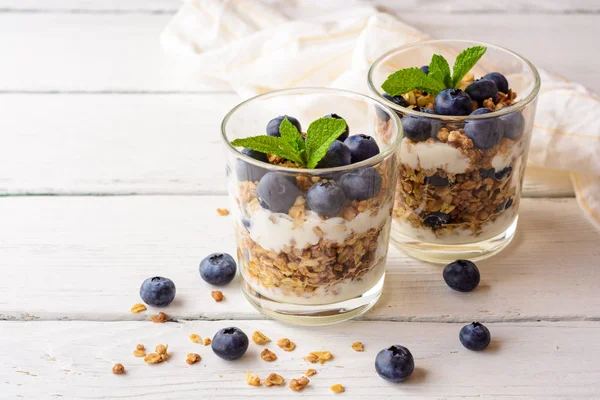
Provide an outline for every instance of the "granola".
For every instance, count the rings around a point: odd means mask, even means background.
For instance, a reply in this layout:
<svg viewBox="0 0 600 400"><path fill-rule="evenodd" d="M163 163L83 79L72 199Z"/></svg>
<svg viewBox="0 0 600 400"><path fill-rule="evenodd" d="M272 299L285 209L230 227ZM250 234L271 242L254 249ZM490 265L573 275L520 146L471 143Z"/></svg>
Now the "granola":
<svg viewBox="0 0 600 400"><path fill-rule="evenodd" d="M222 292L220 291L211 291L211 295L215 302L221 302L223 299L224 301L224 296Z"/></svg>
<svg viewBox="0 0 600 400"><path fill-rule="evenodd" d="M205 345L203 346L209 346L211 343L211 339L207 337L204 340L203 344Z"/></svg>
<svg viewBox="0 0 600 400"><path fill-rule="evenodd" d="M147 310L146 306L145 305L141 303L138 303L131 307L131 313L139 313Z"/></svg>
<svg viewBox="0 0 600 400"><path fill-rule="evenodd" d="M149 364L157 364L167 360L170 356L168 352L168 345L166 345L158 344L155 349L155 353L151 353L145 356L144 361Z"/></svg>
<svg viewBox="0 0 600 400"><path fill-rule="evenodd" d="M226 209L217 208L217 213L221 216L226 216L230 214L229 210L225 208Z"/></svg>
<svg viewBox="0 0 600 400"><path fill-rule="evenodd" d="M254 343L261 345L271 342L271 339L264 335L262 332L258 331L254 331L252 335L252 339Z"/></svg>
<svg viewBox="0 0 600 400"><path fill-rule="evenodd" d="M246 374L245 378L248 385L253 386L260 386L261 383L259 377L251 374L250 372L246 372Z"/></svg>
<svg viewBox="0 0 600 400"><path fill-rule="evenodd" d="M202 340L200 336L196 334L190 334L189 337L190 341L194 342L195 343L202 343Z"/></svg>
<svg viewBox="0 0 600 400"><path fill-rule="evenodd" d="M133 351L133 355L136 357L144 357L146 356L146 352L142 349L137 349Z"/></svg>
<svg viewBox="0 0 600 400"><path fill-rule="evenodd" d="M151 321L155 323L163 323L167 322L168 318L166 314L164 312L160 312L155 316L151 316Z"/></svg>
<svg viewBox="0 0 600 400"><path fill-rule="evenodd" d="M308 377L312 376L317 374L317 371L314 369L308 369L305 373L304 375Z"/></svg>
<svg viewBox="0 0 600 400"><path fill-rule="evenodd" d="M124 367L121 363L118 363L114 365L112 369L112 373L115 374L119 375L124 373L125 372L125 368Z"/></svg>
<svg viewBox="0 0 600 400"><path fill-rule="evenodd" d="M195 353L190 353L187 355L186 362L187 364L191 365L200 361L201 359L200 355L199 355Z"/></svg>
<svg viewBox="0 0 600 400"><path fill-rule="evenodd" d="M364 346L362 342L358 341L351 344L353 345L351 346L354 351L360 352L364 351Z"/></svg>
<svg viewBox="0 0 600 400"><path fill-rule="evenodd" d="M310 383L309 379L303 376L297 379L292 379L290 382L289 387L294 391L301 391Z"/></svg>
<svg viewBox="0 0 600 400"><path fill-rule="evenodd" d="M331 386L330 390L337 394L342 393L346 390L345 389L342 384L335 384Z"/></svg>
<svg viewBox="0 0 600 400"><path fill-rule="evenodd" d="M263 382L264 386L268 387L273 386L282 386L285 384L285 380L282 376L275 373L271 373Z"/></svg>
<svg viewBox="0 0 600 400"><path fill-rule="evenodd" d="M289 352L293 351L296 347L295 343L286 338L282 338L277 341L277 345L285 351Z"/></svg>
<svg viewBox="0 0 600 400"><path fill-rule="evenodd" d="M260 356L264 361L268 361L269 362L277 360L277 355L268 349L264 349L261 353Z"/></svg>
<svg viewBox="0 0 600 400"><path fill-rule="evenodd" d="M320 351L316 352L312 352L307 356L303 359L311 363L315 363L319 362L320 364L324 364L325 362L330 360L333 358L332 354L328 351Z"/></svg>

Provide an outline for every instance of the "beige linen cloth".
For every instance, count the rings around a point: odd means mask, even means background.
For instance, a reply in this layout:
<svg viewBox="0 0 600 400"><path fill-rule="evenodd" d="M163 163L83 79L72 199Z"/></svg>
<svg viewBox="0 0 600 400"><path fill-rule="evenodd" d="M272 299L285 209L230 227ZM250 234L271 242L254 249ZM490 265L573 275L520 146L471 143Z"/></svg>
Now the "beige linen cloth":
<svg viewBox="0 0 600 400"><path fill-rule="evenodd" d="M307 86L324 86L342 88L368 94L366 78L369 65L381 55L393 48L429 38L427 35L402 22L395 17L357 0L296 0L292 1L246 0L187 0L165 29L161 36L161 42L166 52L182 60L182 64L195 76L209 76L228 82L241 97L246 98L277 89ZM529 159L529 164L559 170L569 171L579 204L586 217L600 230L600 98L581 85L540 69L542 81Z"/></svg>

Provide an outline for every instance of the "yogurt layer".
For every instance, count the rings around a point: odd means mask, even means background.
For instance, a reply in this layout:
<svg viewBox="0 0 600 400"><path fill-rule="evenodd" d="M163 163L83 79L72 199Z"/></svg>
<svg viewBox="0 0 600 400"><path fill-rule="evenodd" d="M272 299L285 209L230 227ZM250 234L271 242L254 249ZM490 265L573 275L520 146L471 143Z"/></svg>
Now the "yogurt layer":
<svg viewBox="0 0 600 400"><path fill-rule="evenodd" d="M430 143L426 142L410 143L408 139L404 138L401 145L400 161L414 169L420 166L421 169L442 169L450 173L457 174L466 172L470 165L470 159L454 147L445 143L437 142Z"/></svg>
<svg viewBox="0 0 600 400"><path fill-rule="evenodd" d="M504 169L509 166L513 161L515 159L520 156L523 150L520 145L513 145L509 152L503 153L499 153L494 156L491 162L492 166L496 171L500 171Z"/></svg>

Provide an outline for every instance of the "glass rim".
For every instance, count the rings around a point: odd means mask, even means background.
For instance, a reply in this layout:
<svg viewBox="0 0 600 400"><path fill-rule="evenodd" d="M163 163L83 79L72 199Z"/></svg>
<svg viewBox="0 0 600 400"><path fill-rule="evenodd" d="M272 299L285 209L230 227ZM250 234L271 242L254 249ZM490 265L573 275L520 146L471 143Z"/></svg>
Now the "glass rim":
<svg viewBox="0 0 600 400"><path fill-rule="evenodd" d="M229 151L235 154L235 156L253 165L275 171L290 173L305 173L310 172L311 175L322 175L337 172L341 172L369 166L375 165L383 161L397 151L400 142L402 138L400 118L391 108L379 100L370 96L347 90L334 88L314 87L298 87L300 88L281 89L268 92L252 97L241 102L232 108L224 117L221 124L221 137L226 144ZM337 94L345 96L358 98L373 103L381 107L396 125L396 137L389 143L385 149L375 156L360 162L339 167L327 168L298 168L284 167L260 161L250 157L241 152L238 148L232 145L227 135L227 125L229 121L238 110L248 104L258 99L281 95L308 94L312 92L316 94L321 93Z"/></svg>
<svg viewBox="0 0 600 400"><path fill-rule="evenodd" d="M376 95L378 99L382 102L389 108L400 111L404 114L451 122L494 118L522 110L524 108L536 98L539 92L541 83L540 75L535 67L529 60L517 53L505 47L478 41L455 39L443 39L439 40L431 40L421 41L398 47L387 52L375 60L369 69L367 76L367 84L370 91ZM373 81L373 76L374 72L383 62L387 58L396 53L425 45L445 44L446 43L460 43L483 46L504 51L515 57L527 65L530 69L533 75L535 81L534 86L528 95L515 104L490 113L470 116L452 116L424 113L400 106L384 98L376 88Z"/></svg>

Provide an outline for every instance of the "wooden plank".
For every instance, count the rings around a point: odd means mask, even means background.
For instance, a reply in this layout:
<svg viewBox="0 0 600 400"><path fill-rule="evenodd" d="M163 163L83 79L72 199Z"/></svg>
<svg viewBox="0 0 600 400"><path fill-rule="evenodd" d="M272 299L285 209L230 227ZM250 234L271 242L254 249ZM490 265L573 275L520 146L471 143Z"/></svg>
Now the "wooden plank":
<svg viewBox="0 0 600 400"><path fill-rule="evenodd" d="M100 95L84 94L64 96L48 95L0 95L0 108L4 111L0 126L8 146L0 146L0 194L226 194L224 150L220 137L220 123L227 111L240 101L236 95L220 93L203 96L187 95ZM536 171L525 180L525 195L548 197L574 195L568 175Z"/></svg>
<svg viewBox="0 0 600 400"><path fill-rule="evenodd" d="M225 196L110 196L106 197L6 197L0 199L0 218L3 228L0 233L0 319L32 319L121 320L146 320L157 309L140 314L130 314L130 307L139 301L139 285L148 276L161 275L171 278L177 286L177 300L164 311L173 319L264 318L248 305L239 290L239 278L223 290L227 300L216 304L210 296L211 288L200 279L198 269L199 261L211 252L227 252L235 254L231 217L220 217L215 208L227 207L228 201ZM484 321L579 320L600 319L600 270L598 266L600 234L585 220L574 199L523 199L517 237L507 250L491 259L478 263L482 276L481 285L475 292L465 294L451 291L442 280L442 267L413 260L394 249L390 250L384 295L377 306L363 318L373 320L459 322L477 319Z"/></svg>
<svg viewBox="0 0 600 400"><path fill-rule="evenodd" d="M5 398L36 399L109 399L138 398L162 400L166 398L205 398L236 399L245 398L280 399L290 395L305 398L331 398L330 385L340 382L345 388L344 399L387 398L449 399L466 398L571 399L600 397L600 366L598 362L600 322L522 323L487 324L493 337L490 348L477 353L464 349L457 338L462 324L426 323L357 322L314 329L288 326L270 321L205 321L201 322L154 324L147 322L100 323L96 322L1 322L4 350L0 362L3 377L0 387ZM191 332L210 337L219 329L234 325L249 334L258 329L274 340L286 336L298 345L295 351L286 353L272 343L267 346L279 356L277 361L267 364L258 357L263 347L251 343L248 351L241 359L231 362L221 360L208 348L188 341ZM398 343L409 348L415 359L415 373L402 384L391 384L377 376L373 364L378 350ZM318 372L303 392L295 393L286 387L250 387L244 380L245 372L249 371L263 379L272 371L281 375L287 380L300 377L307 368L315 368ZM158 344L169 344L170 361L157 365L146 365L142 359L133 357L132 352L139 342L151 350ZM335 358L323 365L309 364L301 358L316 350L329 350ZM188 352L197 352L203 359L190 367L184 362ZM116 361L125 365L126 374L114 376L110 371ZM350 346L357 339L365 344L365 352L354 352Z"/></svg>

